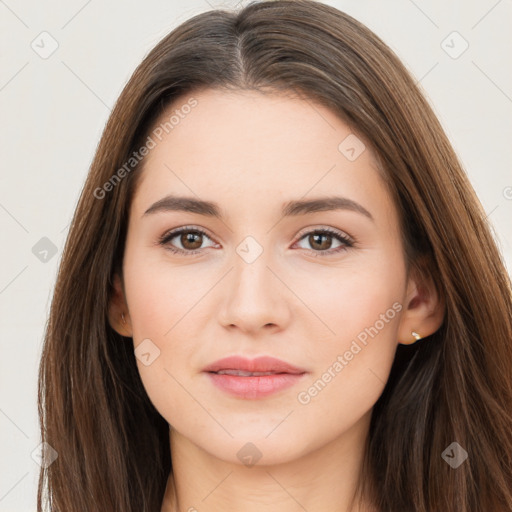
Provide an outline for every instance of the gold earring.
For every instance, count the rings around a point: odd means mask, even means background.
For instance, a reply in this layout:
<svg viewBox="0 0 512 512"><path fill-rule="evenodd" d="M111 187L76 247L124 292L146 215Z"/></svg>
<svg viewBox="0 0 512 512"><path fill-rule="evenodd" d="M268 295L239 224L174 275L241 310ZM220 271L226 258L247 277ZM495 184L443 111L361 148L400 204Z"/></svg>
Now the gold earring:
<svg viewBox="0 0 512 512"><path fill-rule="evenodd" d="M121 314L123 324L126 324L125 317L124 318L124 313L122 313L122 316Z"/></svg>
<svg viewBox="0 0 512 512"><path fill-rule="evenodd" d="M421 338L421 337L417 332L413 331L411 331L412 336L414 337L416 341L420 340Z"/></svg>

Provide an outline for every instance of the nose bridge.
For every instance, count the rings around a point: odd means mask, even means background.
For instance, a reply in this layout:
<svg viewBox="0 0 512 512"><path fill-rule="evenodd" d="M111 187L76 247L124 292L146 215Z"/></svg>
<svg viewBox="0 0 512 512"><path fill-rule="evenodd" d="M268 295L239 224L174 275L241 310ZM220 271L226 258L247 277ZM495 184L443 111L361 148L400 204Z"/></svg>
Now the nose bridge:
<svg viewBox="0 0 512 512"><path fill-rule="evenodd" d="M270 324L282 325L286 320L286 299L283 295L283 286L268 267L272 268L271 256L272 252L270 248L265 248L254 236L247 236L236 246L232 261L233 269L230 273L228 288L222 308L221 319L225 325L237 325L244 330L252 330Z"/></svg>
<svg viewBox="0 0 512 512"><path fill-rule="evenodd" d="M262 246L251 237L247 237L236 249L236 255L233 259L234 270L233 275L234 279L237 284L236 288L246 293L255 294L268 289L269 286L268 279L270 272L268 268L270 263L269 258L270 250L264 250Z"/></svg>
<svg viewBox="0 0 512 512"><path fill-rule="evenodd" d="M233 274L233 285L232 296L236 297L238 301L253 303L255 307L260 299L264 299L268 305L272 293L272 289L275 284L270 282L271 273L267 267L272 263L269 261L270 249L264 247L253 236L247 236L236 248L236 254L233 258L233 263L234 267Z"/></svg>

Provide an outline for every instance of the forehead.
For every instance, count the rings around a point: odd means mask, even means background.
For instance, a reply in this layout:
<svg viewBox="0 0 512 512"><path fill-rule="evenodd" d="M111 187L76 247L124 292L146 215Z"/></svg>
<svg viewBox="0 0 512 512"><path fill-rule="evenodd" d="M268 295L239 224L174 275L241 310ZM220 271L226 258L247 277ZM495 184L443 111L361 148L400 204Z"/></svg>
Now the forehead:
<svg viewBox="0 0 512 512"><path fill-rule="evenodd" d="M359 201L378 203L389 210L390 200L381 177L371 148L358 136L331 110L317 102L282 94L253 91L227 91L215 89L204 89L177 99L164 111L151 130L152 148L145 158L134 202L135 208L140 211L151 201L156 201L168 193L179 193L222 202L227 199L247 208L275 200L280 205L288 199L296 199L309 195L343 194Z"/></svg>

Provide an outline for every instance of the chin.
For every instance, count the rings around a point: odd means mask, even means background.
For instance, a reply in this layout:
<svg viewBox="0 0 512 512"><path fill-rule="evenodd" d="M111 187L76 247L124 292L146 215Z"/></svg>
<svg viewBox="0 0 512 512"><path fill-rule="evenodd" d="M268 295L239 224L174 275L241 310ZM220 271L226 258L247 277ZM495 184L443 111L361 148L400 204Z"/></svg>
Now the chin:
<svg viewBox="0 0 512 512"><path fill-rule="evenodd" d="M242 466L251 467L282 464L291 462L303 455L307 450L303 435L298 431L296 437L289 434L280 435L276 432L271 433L269 437L264 437L276 426L275 422L272 427L265 430L265 434L253 429L231 431L234 437L224 436L220 439L209 436L204 443L200 443L201 447L215 457L228 463Z"/></svg>

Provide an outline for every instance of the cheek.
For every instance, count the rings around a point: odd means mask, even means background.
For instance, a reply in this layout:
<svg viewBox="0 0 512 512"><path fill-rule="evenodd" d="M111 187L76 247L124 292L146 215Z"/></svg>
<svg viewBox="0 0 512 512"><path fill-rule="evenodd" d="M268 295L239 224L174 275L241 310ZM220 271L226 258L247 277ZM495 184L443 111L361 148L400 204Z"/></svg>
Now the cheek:
<svg viewBox="0 0 512 512"><path fill-rule="evenodd" d="M351 341L357 338L363 343L369 339L389 340L393 345L398 326L397 317L404 306L398 301L402 301L405 287L405 272L396 252L375 251L353 259L348 259L346 264L337 268L321 269L312 277L310 268L300 269L288 277L287 282L291 283L295 294L303 299L310 311L296 309L296 320L307 333L307 339L316 341L307 344L312 350L311 355L313 360L332 356L333 350L344 351L346 344L348 349Z"/></svg>
<svg viewBox="0 0 512 512"><path fill-rule="evenodd" d="M315 372L297 395L297 402L310 412L305 415L305 419L317 417L331 418L338 427L346 421L352 421L371 409L384 389L393 361L397 344L396 338L402 306L387 290L366 291L364 301L351 300L344 294L340 294L337 310L339 316L331 315L324 309L325 315L336 334L330 340L316 345L311 357L315 364Z"/></svg>
<svg viewBox="0 0 512 512"><path fill-rule="evenodd" d="M197 288L194 284L194 275L190 270L177 268L171 270L164 260L152 261L150 257L139 255L135 252L127 259L125 267L125 282L128 305L132 321L134 341L152 337L167 341L171 336L173 329L197 300Z"/></svg>
<svg viewBox="0 0 512 512"><path fill-rule="evenodd" d="M345 427L371 409L384 389L393 361L397 345L397 335L400 317L403 308L404 272L397 254L374 259L356 267L340 269L334 281L330 275L315 280L315 287L299 292L308 297L308 304L318 315L323 324L329 328L328 335L319 340L312 328L308 333L308 338L317 340L308 346L308 356L314 364L315 372L300 390L296 397L298 404L304 409L303 418L310 428L314 428L316 418L324 418L328 425L332 426L333 432ZM305 326L314 324L318 327L319 323L313 319Z"/></svg>
<svg viewBox="0 0 512 512"><path fill-rule="evenodd" d="M183 390L179 383L183 382L183 372L190 360L190 356L193 351L191 344L179 329L186 324L187 312L197 299L197 292L184 277L186 273L166 271L166 266L156 262L150 262L150 259L134 250L126 256L124 268L126 295L133 331L133 342L138 370L145 389L151 401L158 411L169 421L170 416L166 411L179 409L183 405L184 395Z"/></svg>
<svg viewBox="0 0 512 512"><path fill-rule="evenodd" d="M392 303L387 293L367 295L362 309L358 304L347 302L337 321L332 321L332 325L337 334L332 340L320 346L310 355L315 364L315 373L298 390L294 397L295 420L299 422L301 431L306 432L304 452L318 448L327 442L335 439L342 433L350 432L355 425L365 420L383 391L391 369L396 349L396 334L401 307L398 302ZM281 432L284 437L288 436L293 437L294 431L290 424L290 430Z"/></svg>

